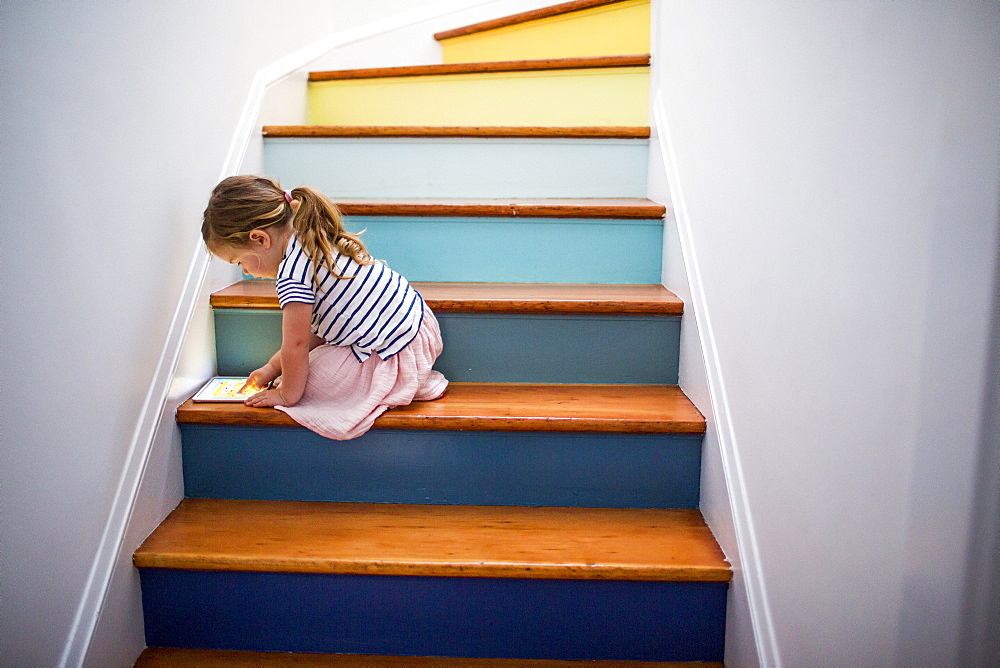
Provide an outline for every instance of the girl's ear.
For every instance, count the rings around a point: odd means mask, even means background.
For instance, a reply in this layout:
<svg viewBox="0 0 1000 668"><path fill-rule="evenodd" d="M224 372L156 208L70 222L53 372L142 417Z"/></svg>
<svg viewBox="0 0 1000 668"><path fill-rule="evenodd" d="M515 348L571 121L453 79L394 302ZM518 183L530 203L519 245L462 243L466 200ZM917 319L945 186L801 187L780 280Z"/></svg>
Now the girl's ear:
<svg viewBox="0 0 1000 668"><path fill-rule="evenodd" d="M249 238L250 245L258 245L265 249L269 248L272 240L266 230L258 229L250 231Z"/></svg>

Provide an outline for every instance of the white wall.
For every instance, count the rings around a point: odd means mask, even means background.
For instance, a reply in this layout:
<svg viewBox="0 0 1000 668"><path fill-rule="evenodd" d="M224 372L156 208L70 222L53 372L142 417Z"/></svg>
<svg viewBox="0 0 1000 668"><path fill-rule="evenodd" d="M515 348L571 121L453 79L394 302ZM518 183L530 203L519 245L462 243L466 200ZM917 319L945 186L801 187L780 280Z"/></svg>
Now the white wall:
<svg viewBox="0 0 1000 668"><path fill-rule="evenodd" d="M998 20L996 3L662 2L658 74L729 399L761 552L761 574L767 583L780 659L787 663L902 663L918 655L950 663L961 602L954 587L962 577L992 291L998 186ZM200 212L223 163L254 72L312 40L421 3L286 1L64 3L11 0L0 4L0 161L6 187L1 201L3 282L0 498L0 665L53 665L59 661L84 588L198 234ZM150 464L161 486L146 510L176 498L176 453L168 444ZM726 503L718 473L707 475L706 504Z"/></svg>
<svg viewBox="0 0 1000 668"><path fill-rule="evenodd" d="M757 630L763 662L790 665L956 665L969 538L975 524L972 503L983 421L990 318L997 307L994 290L1000 175L1000 4L975 2L661 1L655 70L698 271L694 282L703 289L702 339L713 343L708 362L724 379L726 422L711 426L743 466L726 491L718 453L708 452L702 506L713 510L723 542L734 542L735 528L721 507L735 491L736 523L752 518L760 558L744 578L760 591ZM681 381L692 396L708 395L705 369L687 355ZM743 619L730 642L730 664L753 663Z"/></svg>
<svg viewBox="0 0 1000 668"><path fill-rule="evenodd" d="M398 64L435 60L431 32L548 4L545 0L338 1L102 2L64 3L11 0L0 5L5 37L0 43L0 159L8 189L1 199L4 306L2 368L10 389L4 390L0 476L2 547L0 551L0 665L76 665L128 665L143 645L136 573L128 564L131 550L181 496L179 443L172 419L174 406L211 367L211 322L206 308L196 308L176 374L162 406L157 393L158 374L169 374L178 343L172 336L171 316L188 301L186 274L198 265L200 215L210 189L233 159L228 153L256 73L305 46L334 35L352 39L425 20L418 35L411 27L338 53L316 66L351 67L352 57ZM258 119L264 122L301 122L295 99L301 80L274 86ZM228 273L215 265L197 303ZM260 143L250 142L243 169L257 165ZM142 472L137 504L120 505ZM102 614L91 637L90 624L98 608Z"/></svg>
<svg viewBox="0 0 1000 668"><path fill-rule="evenodd" d="M0 620L0 665L47 666L59 663L108 520L110 509L199 233L200 217L208 193L218 179L255 71L313 41L411 6L407 0L360 3L293 0L68 3L8 0L0 4L0 63L0 160L6 186L0 201L4 306L0 309L3 377L0 470ZM176 452L167 447L149 464L159 485L145 510L170 504L177 497ZM136 644L127 636L121 646L98 649L127 654Z"/></svg>
<svg viewBox="0 0 1000 668"><path fill-rule="evenodd" d="M434 33L559 3L552 0L467 0L464 4L468 6L444 15L413 22L394 30L336 49L313 63L312 69L343 69L431 64L441 63L441 46L433 37ZM462 4L461 0L452 4Z"/></svg>
<svg viewBox="0 0 1000 668"><path fill-rule="evenodd" d="M745 561L751 561L750 556L741 551L732 500L726 481L726 468L719 424L725 422L724 404L715 407L710 377L705 355L712 347L711 342L703 342L703 334L710 330L698 321L705 319L705 306L694 260L690 227L675 165L662 103L655 94L650 96L651 138L650 142L648 197L669 206L665 217L661 282L685 303L680 340L679 377L684 392L707 418L707 428L702 447L700 509L731 565L734 575L729 587L725 647L727 664L742 667L759 665L760 661L751 612ZM653 6L654 29L652 71L654 77L659 66L657 42L659 6Z"/></svg>

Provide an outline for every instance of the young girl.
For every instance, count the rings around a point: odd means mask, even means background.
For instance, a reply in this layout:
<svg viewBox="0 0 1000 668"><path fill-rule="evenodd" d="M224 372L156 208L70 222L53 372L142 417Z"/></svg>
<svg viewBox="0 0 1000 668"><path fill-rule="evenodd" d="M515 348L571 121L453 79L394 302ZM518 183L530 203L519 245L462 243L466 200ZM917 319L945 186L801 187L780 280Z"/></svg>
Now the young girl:
<svg viewBox="0 0 1000 668"><path fill-rule="evenodd" d="M204 214L202 233L208 249L223 260L241 266L244 272L259 278L274 278L282 313L282 348L262 367L252 372L246 385L262 389L245 401L249 407L277 407L305 426L331 438L346 439L363 434L386 408L441 397L448 381L431 367L443 348L438 323L418 292L400 275L371 257L358 237L344 231L338 208L324 194L305 186L286 192L270 179L254 176L227 177L214 190Z"/></svg>

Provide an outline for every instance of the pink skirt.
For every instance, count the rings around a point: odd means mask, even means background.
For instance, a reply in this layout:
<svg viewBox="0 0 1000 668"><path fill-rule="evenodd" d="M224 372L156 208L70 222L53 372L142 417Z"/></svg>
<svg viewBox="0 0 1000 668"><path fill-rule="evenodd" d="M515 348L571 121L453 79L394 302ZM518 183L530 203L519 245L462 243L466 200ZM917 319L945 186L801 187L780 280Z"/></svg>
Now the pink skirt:
<svg viewBox="0 0 1000 668"><path fill-rule="evenodd" d="M443 349L439 325L431 310L427 308L418 334L408 346L386 361L374 354L360 364L349 347L329 345L319 346L310 353L308 380L303 396L295 406L277 408L286 413L298 423L328 438L342 440L356 438L369 430L376 418L389 408L407 405L413 401L426 401L440 398L448 388L447 378L431 368Z"/></svg>

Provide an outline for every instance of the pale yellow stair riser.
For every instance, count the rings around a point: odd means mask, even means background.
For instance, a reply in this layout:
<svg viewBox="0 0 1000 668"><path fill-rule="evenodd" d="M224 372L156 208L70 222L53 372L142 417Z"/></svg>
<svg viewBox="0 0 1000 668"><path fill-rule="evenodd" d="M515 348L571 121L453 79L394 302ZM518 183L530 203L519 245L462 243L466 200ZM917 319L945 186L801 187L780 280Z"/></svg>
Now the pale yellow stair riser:
<svg viewBox="0 0 1000 668"><path fill-rule="evenodd" d="M429 126L470 125L543 126L596 126L600 125L647 126L648 67L580 69L556 70L322 81L310 83L310 123L320 125L425 125Z"/></svg>
<svg viewBox="0 0 1000 668"><path fill-rule="evenodd" d="M648 0L632 0L627 2L597 7L462 36L441 40L444 63L479 62L509 60L637 54L650 52L650 4Z"/></svg>

